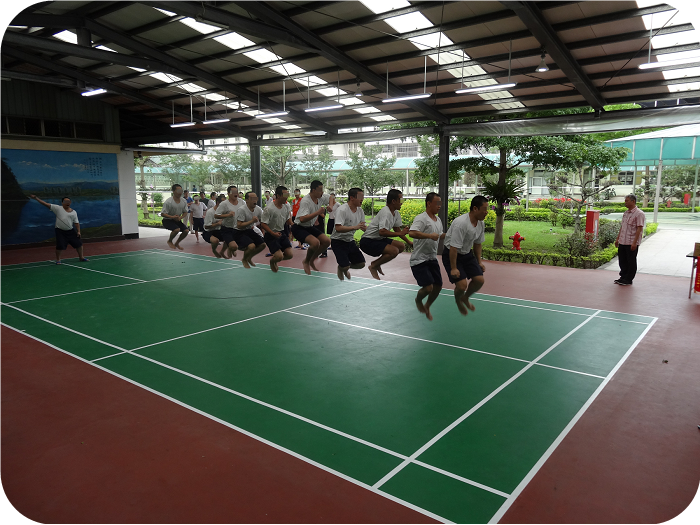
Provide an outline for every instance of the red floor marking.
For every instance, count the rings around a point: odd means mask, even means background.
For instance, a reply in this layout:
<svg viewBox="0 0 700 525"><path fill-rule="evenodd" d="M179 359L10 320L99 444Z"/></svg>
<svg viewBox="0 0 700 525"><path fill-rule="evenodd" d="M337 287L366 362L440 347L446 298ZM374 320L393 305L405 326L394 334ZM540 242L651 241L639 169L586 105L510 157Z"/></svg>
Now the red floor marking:
<svg viewBox="0 0 700 525"><path fill-rule="evenodd" d="M431 522L429 518L323 471L3 327L2 378L2 483L9 500L27 516L41 522ZM631 287L614 286L615 272L570 269L487 261L483 293L659 317L659 320L503 517L503 523L608 523L663 522L681 513L698 491L700 455L698 378L700 374L700 298L687 299L687 279L639 274ZM86 256L166 247L164 238L86 244ZM2 264L52 259L53 247L3 251ZM387 280L414 284L406 254L384 266ZM319 270L335 274L336 263L331 251L328 258L317 261ZM211 254L209 247L186 240L185 253ZM295 259L282 265L301 268L301 254L295 249ZM267 266L263 251L254 261ZM365 268L352 275L371 277Z"/></svg>

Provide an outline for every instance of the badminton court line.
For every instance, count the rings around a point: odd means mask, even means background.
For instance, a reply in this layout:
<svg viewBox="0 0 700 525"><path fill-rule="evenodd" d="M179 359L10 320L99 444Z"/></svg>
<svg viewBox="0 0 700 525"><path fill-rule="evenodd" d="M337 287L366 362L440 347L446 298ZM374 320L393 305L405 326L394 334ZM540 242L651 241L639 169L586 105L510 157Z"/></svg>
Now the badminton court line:
<svg viewBox="0 0 700 525"><path fill-rule="evenodd" d="M11 307L30 316L76 334L113 348L120 350L120 352L92 360L76 357L91 364L103 359L120 355L128 354L204 383L252 402L302 421L327 431L396 457L405 461L410 460L407 456L339 430L328 426L282 408L229 388L214 382L146 356L136 353L138 349L128 350L53 322L15 307ZM509 497L507 493L472 480L457 475L451 474L450 477L505 498ZM427 464L421 465L437 472L443 473L441 469ZM313 301L317 302L338 297L334 296L329 298ZM247 320L249 320L272 314L264 314ZM237 324L246 321L239 321L231 324ZM379 284L368 288L383 286ZM347 292L341 295L355 292ZM306 305L298 305L297 308ZM38 338L33 338L40 341Z"/></svg>
<svg viewBox="0 0 700 525"><path fill-rule="evenodd" d="M326 321L330 323L334 323L356 328L418 341L444 346L481 354L527 363L532 362L528 360L470 348L452 344L415 337L373 328L320 317L301 313L289 310L287 313L307 317L321 321ZM604 379L604 376L597 375L578 371L539 363L534 363L540 366L556 369L563 371L597 378Z"/></svg>
<svg viewBox="0 0 700 525"><path fill-rule="evenodd" d="M147 282L144 280L115 274L97 270L80 266L64 263L62 263L62 267L63 266L71 267L83 270L90 271L103 274L121 278L133 280L143 282Z"/></svg>
<svg viewBox="0 0 700 525"><path fill-rule="evenodd" d="M219 269L193 273L150 280L145 280L137 282L121 284L75 291L52 295L25 299L5 302L3 304L9 305L24 302L64 296L69 295L89 292L107 289L150 283L166 280L195 276L210 273L240 268L237 266L227 266L229 267Z"/></svg>
<svg viewBox="0 0 700 525"><path fill-rule="evenodd" d="M654 317L652 321L633 343L625 354L619 361L616 366L612 369L599 386L557 437L518 485L496 513L494 515L488 523L497 523L503 516L527 485L534 477L540 469L578 421L602 391L629 356L642 340L658 319Z"/></svg>
<svg viewBox="0 0 700 525"><path fill-rule="evenodd" d="M593 308L540 301L530 300L492 294L478 293L472 298L475 300L528 308L548 310L544 308L536 306L483 299L482 297L491 297L502 299L517 301L524 301L553 306L559 306L569 308L576 308L593 312L597 310ZM199 259L203 257L214 262L221 262L207 255L197 254L177 254L155 248L159 253L194 259ZM411 284L383 279L381 282L401 285L406 286L415 286L415 288L404 288L389 286L386 288L404 289L402 290L418 292L419 287ZM655 317L608 310L601 310L604 312L649 319L656 319ZM606 319L641 324L648 324L648 322L627 320L610 317L599 316L596 318ZM290 271L283 272L290 274L308 276L299 269L288 267L280 267L280 271L284 268L287 270L299 270L298 272ZM591 313L581 313L551 309L551 311L555 312L587 316ZM338 280L336 274L318 271L312 274L311 277L321 277L315 274L320 273L333 276L330 280ZM452 296L449 292L440 293L440 295ZM358 277L361 279L372 281L371 279L364 277ZM260 267L254 267L258 269L267 269ZM195 257L186 257L190 255Z"/></svg>
<svg viewBox="0 0 700 525"><path fill-rule="evenodd" d="M510 378L448 426L412 454L408 460L405 460L376 483L374 487L379 488L392 478L454 428L484 405L491 399L531 368L541 359L549 353L560 344L593 319L602 310L598 310L570 331Z"/></svg>
<svg viewBox="0 0 700 525"><path fill-rule="evenodd" d="M3 272L8 271L28 269L46 267L50 267L56 264L53 260L48 260L46 261L37 261L34 263L21 263L2 265L0 268ZM148 250L140 250L121 255L91 255L90 258L97 261L114 258L157 253L152 251ZM28 265L32 264L34 266L23 266L19 268L8 268L12 266L24 265ZM75 259L71 258L70 260Z"/></svg>
<svg viewBox="0 0 700 525"><path fill-rule="evenodd" d="M0 323L7 328L90 365L102 371L134 385L216 422L241 433L253 439L292 456L338 477L397 503L443 523L450 524L454 522L383 491L373 488L372 486L358 480L315 461L309 458L275 443L244 429L167 395L127 377L84 359L58 347L6 324Z"/></svg>

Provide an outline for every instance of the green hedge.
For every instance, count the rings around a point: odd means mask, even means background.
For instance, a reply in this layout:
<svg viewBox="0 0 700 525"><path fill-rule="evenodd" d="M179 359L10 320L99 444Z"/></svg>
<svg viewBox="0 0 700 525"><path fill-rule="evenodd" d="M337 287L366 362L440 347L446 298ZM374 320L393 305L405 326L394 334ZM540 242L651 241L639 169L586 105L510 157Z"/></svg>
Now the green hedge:
<svg viewBox="0 0 700 525"><path fill-rule="evenodd" d="M550 212L547 210L532 210L528 211L525 211L522 216L522 221L530 221L547 222L550 220L549 217ZM505 220L512 221L516 221L517 219L516 213L513 211L506 211L504 216Z"/></svg>
<svg viewBox="0 0 700 525"><path fill-rule="evenodd" d="M589 257L573 257L569 258L567 255L559 253L537 252L516 251L509 249L497 249L486 247L482 247L482 258L487 260L515 262L530 264L535 264L557 266L566 266L578 268L593 269L598 267L612 260L617 254L617 249L614 245L602 250L601 250Z"/></svg>
<svg viewBox="0 0 700 525"><path fill-rule="evenodd" d="M692 211L691 208L679 208L675 207L669 208L659 206L658 211L660 213L688 213ZM628 209L623 206L609 206L607 207L603 207L600 211L603 213L624 213ZM653 212L655 208L651 207L640 207L641 210L645 212ZM694 208L696 212L700 211L700 206Z"/></svg>

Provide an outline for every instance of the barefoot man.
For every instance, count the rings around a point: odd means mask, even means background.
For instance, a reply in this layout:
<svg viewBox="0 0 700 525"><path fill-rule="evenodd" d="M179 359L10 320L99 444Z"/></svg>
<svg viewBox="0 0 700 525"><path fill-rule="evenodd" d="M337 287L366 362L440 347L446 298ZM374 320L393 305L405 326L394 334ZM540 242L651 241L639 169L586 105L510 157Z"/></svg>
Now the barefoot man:
<svg viewBox="0 0 700 525"><path fill-rule="evenodd" d="M362 189L355 187L348 190L348 202L338 207L335 212L335 218L334 229L331 235L331 246L338 265L337 275L341 282L344 278L351 279L349 268L360 269L365 266L365 259L354 238L354 233L358 230L366 231L364 211L361 206L364 196Z"/></svg>
<svg viewBox="0 0 700 525"><path fill-rule="evenodd" d="M219 205L225 198L223 194L216 197L216 200L212 200L215 205L207 210L204 222L204 232L202 236L205 241L210 243L213 254L218 258L230 258L225 255L226 246L223 245L220 252L216 249L220 242L220 231L223 219L215 220L215 216L216 210Z"/></svg>
<svg viewBox="0 0 700 525"><path fill-rule="evenodd" d="M229 255L227 258L235 257L238 246L234 240L234 229L236 225L235 216L238 209L245 204L239 197L237 186L232 185L227 188L228 199L220 203L214 217L216 219L223 219L222 225L220 231L220 239L223 243ZM222 256L224 254L222 247Z"/></svg>
<svg viewBox="0 0 700 525"><path fill-rule="evenodd" d="M271 256L270 263L270 267L273 272L278 272L278 263L283 260L290 260L293 256L293 250L287 234L285 226L292 224L291 217L291 208L287 202L289 195L289 190L284 186L278 186L275 190L275 198L265 208L262 214L261 224L261 228L264 232L264 240L268 247Z"/></svg>
<svg viewBox="0 0 700 525"><path fill-rule="evenodd" d="M83 256L83 246L77 212L71 208L71 200L68 196L61 199L61 205L50 204L32 194L30 198L45 206L55 214L56 218L55 226L56 248L56 264L61 264L61 254L67 248L68 244L75 248L79 256L80 262L85 262L89 260Z"/></svg>
<svg viewBox="0 0 700 525"><path fill-rule="evenodd" d="M474 305L469 301L469 297L479 290L484 284L483 274L485 267L481 260L482 246L484 239L484 220L488 212L488 201L485 197L478 195L471 200L470 211L456 218L452 223L446 234L442 256L443 264L451 282L455 284L454 297L461 315L468 315L467 309L475 311Z"/></svg>
<svg viewBox="0 0 700 525"><path fill-rule="evenodd" d="M315 180L311 182L309 194L302 198L292 231L295 238L302 243L310 245L303 263L304 270L307 275L311 275L311 269L318 271L315 265L316 258L325 250L330 246L330 239L318 228L314 226L317 217L321 217L325 215L326 210L324 203L328 202L323 193L324 188L321 181Z"/></svg>
<svg viewBox="0 0 700 525"><path fill-rule="evenodd" d="M263 239L258 233L254 231L254 225L259 223L262 215L262 209L257 205L258 197L254 192L249 192L245 194L245 204L238 208L235 218L236 224L234 231L234 240L239 247L245 251L242 257L242 263L245 268L249 268L256 265L252 262L252 258L266 247Z"/></svg>
<svg viewBox="0 0 700 525"><path fill-rule="evenodd" d="M442 221L437 216L441 207L441 199L437 193L431 192L426 195L426 211L416 216L410 228L409 234L414 240L414 249L410 258L410 264L412 272L420 288L415 300L419 312L424 313L429 321L433 319L429 308L438 296L442 288L442 279L440 266L437 259L438 241L444 237ZM427 296L427 301L423 305L423 299Z"/></svg>
<svg viewBox="0 0 700 525"><path fill-rule="evenodd" d="M393 259L405 250L405 243L412 244L406 237L409 231L409 227L403 227L399 210L402 204L402 193L396 189L391 189L387 195L386 204L369 224L360 240L360 249L365 253L371 256L380 256L370 264L368 268L373 278L379 280L379 274L383 274L381 266ZM390 238L399 236L404 242Z"/></svg>
<svg viewBox="0 0 700 525"><path fill-rule="evenodd" d="M172 190L172 197L168 198L163 204L161 213L163 226L172 232L167 242L169 247L183 250L179 243L188 235L189 230L182 220L188 213L188 204L183 195L183 190L180 184L173 184L171 188ZM173 244L173 240L178 233L181 234Z"/></svg>

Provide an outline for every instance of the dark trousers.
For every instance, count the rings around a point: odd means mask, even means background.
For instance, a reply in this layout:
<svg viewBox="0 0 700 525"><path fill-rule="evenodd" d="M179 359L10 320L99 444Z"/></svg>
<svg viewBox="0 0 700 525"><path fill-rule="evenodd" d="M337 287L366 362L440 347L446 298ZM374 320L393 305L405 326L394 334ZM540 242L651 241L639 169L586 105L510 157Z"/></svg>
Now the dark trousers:
<svg viewBox="0 0 700 525"><path fill-rule="evenodd" d="M318 216L318 228L321 232L325 232L325 217ZM319 255L323 255L327 256L327 250L325 250Z"/></svg>
<svg viewBox="0 0 700 525"><path fill-rule="evenodd" d="M624 245L620 244L618 247L618 258L620 269L619 276L620 274L620 280L627 283L632 283L637 271L637 257L639 246L634 250L631 249L631 245Z"/></svg>

